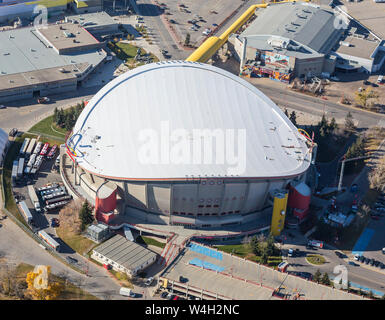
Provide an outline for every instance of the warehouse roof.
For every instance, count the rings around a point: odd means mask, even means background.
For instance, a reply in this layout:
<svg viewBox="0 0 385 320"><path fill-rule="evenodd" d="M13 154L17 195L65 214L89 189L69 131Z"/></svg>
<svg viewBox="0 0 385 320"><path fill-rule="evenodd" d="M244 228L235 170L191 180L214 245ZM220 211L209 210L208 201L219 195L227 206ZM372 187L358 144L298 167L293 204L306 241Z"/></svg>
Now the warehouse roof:
<svg viewBox="0 0 385 320"><path fill-rule="evenodd" d="M280 37L293 42L291 44L292 48L283 49L281 53L300 57L311 54L327 54L339 38L342 33L342 29L336 29L334 25L336 18L333 12L323 9L308 3L293 3L282 4L275 6L270 6L257 12L258 16L241 35L240 38L247 37L248 45L259 49L270 50L275 49L267 42L271 36ZM298 45L303 46L302 51L293 49Z"/></svg>
<svg viewBox="0 0 385 320"><path fill-rule="evenodd" d="M146 263L148 261L156 258L156 254L153 252L134 242L129 241L120 235L115 235L115 236L106 241L99 246L92 250L98 253L129 270L134 270Z"/></svg>
<svg viewBox="0 0 385 320"><path fill-rule="evenodd" d="M192 178L215 177L271 178L284 176L291 177L301 174L308 169L310 156L308 147L296 128L284 114L269 98L248 82L224 70L207 64L181 61L169 61L150 64L133 69L110 82L91 99L80 116L67 143L79 165L86 170L102 177L132 180L170 180ZM198 130L208 130L213 135L216 142L209 146L209 139L201 137ZM202 149L206 141L209 149Z"/></svg>
<svg viewBox="0 0 385 320"><path fill-rule="evenodd" d="M107 13L103 11L101 12L89 13L77 15L67 16L65 17L65 21L68 22L75 22L87 29L89 27L93 27L97 26L100 27L104 26L117 25L117 22Z"/></svg>
<svg viewBox="0 0 385 320"><path fill-rule="evenodd" d="M77 49L93 45L97 45L99 42L86 30L81 26L77 24L67 23L63 23L65 24L51 25L47 28L40 28L36 31L43 36L47 42L59 51L67 49Z"/></svg>
<svg viewBox="0 0 385 320"><path fill-rule="evenodd" d="M49 47L32 26L26 28L22 28L0 32L0 77L6 75L32 71L50 68L61 67L72 64L87 63L93 65L97 65L105 58L106 54L102 49L95 49L80 51L75 54L65 54L59 55L54 49Z"/></svg>

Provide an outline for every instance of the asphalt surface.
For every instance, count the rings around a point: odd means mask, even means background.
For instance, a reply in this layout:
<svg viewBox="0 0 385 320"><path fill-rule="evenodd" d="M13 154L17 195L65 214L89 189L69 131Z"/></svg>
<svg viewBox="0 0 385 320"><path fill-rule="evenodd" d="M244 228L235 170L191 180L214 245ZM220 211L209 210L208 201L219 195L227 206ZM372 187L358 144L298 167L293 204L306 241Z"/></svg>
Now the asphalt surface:
<svg viewBox="0 0 385 320"><path fill-rule="evenodd" d="M337 256L334 249L326 246L322 249L308 250L306 248L307 239L298 232L294 230L287 230L283 233L287 236L282 247L282 250L287 253L288 248L299 249L301 253L299 257L287 257L287 260L290 264L288 271L307 272L314 274L319 269L322 273L327 272L330 278L338 275L334 273L334 268L338 265L342 264L348 269L348 280L361 285L370 289L373 289L385 293L385 274L362 266L352 266L348 264L348 261L353 261L352 256L342 259ZM306 260L306 254L319 254L325 257L327 261L325 264L316 266L309 264ZM288 236L289 233L295 236L294 238ZM384 261L383 257L380 261Z"/></svg>
<svg viewBox="0 0 385 320"><path fill-rule="evenodd" d="M119 292L120 286L108 276L107 271L100 267L88 262L77 254L77 259L83 268L88 267L88 277L75 271L61 262L39 246L37 242L32 239L8 218L1 222L2 226L0 229L0 251L4 254L7 261L16 265L22 262L34 265L47 265L51 266L51 270L54 274L61 275L66 274L69 281L79 286L83 289L102 299L121 299Z"/></svg>

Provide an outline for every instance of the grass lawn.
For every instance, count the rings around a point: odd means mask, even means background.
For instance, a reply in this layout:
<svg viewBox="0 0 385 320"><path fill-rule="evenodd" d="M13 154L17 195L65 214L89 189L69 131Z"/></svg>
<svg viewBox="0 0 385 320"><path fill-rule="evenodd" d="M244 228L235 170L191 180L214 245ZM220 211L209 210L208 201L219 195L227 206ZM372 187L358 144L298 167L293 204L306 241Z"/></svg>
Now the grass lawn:
<svg viewBox="0 0 385 320"><path fill-rule="evenodd" d="M139 236L137 239L137 242L143 244L156 246L160 248L164 248L166 245L167 244L158 241L152 238L143 236Z"/></svg>
<svg viewBox="0 0 385 320"><path fill-rule="evenodd" d="M134 289L134 286L127 275L127 274L120 272L115 271L115 270L112 269L108 271L119 281L119 282L121 286L126 287L133 289Z"/></svg>
<svg viewBox="0 0 385 320"><path fill-rule="evenodd" d="M67 281L67 284L65 285L65 279L61 278L58 276L52 274L52 280L62 283L65 287L57 299L58 300L100 300L98 298ZM24 263L20 263L16 268L16 277L22 278L26 278L27 273L32 271L34 268L34 266Z"/></svg>
<svg viewBox="0 0 385 320"><path fill-rule="evenodd" d="M233 254L246 259L259 263L261 263L261 257L256 255L252 252L251 247L248 245L242 244L239 244L235 245L225 245L215 246L218 250ZM283 261L281 256L271 256L269 257L268 258L268 265L271 266L276 266Z"/></svg>
<svg viewBox="0 0 385 320"><path fill-rule="evenodd" d="M114 43L114 44L110 42L108 46L117 56L121 60L125 61L128 66L133 68L144 64L143 62L139 62L135 61L134 57L135 57L138 50L139 48L140 50L140 55L142 56L148 53L142 48L132 45L128 43L118 42ZM149 53L150 57L152 58L153 62L158 62L159 60L156 56L151 53Z"/></svg>
<svg viewBox="0 0 385 320"><path fill-rule="evenodd" d="M59 127L55 124L53 122L53 115L44 119L33 126L29 131L29 132L43 135L46 135L50 137L55 138L62 143L65 141L65 136L67 132L65 129Z"/></svg>
<svg viewBox="0 0 385 320"><path fill-rule="evenodd" d="M326 261L324 257L320 255L312 254L311 255L307 255L306 260L310 263L316 265L321 265L325 263Z"/></svg>
<svg viewBox="0 0 385 320"><path fill-rule="evenodd" d="M98 245L89 239L87 238L86 238L81 235L77 235L69 232L66 230L61 226L57 228L56 229L57 235L70 247L77 252L82 255L88 252L93 248Z"/></svg>

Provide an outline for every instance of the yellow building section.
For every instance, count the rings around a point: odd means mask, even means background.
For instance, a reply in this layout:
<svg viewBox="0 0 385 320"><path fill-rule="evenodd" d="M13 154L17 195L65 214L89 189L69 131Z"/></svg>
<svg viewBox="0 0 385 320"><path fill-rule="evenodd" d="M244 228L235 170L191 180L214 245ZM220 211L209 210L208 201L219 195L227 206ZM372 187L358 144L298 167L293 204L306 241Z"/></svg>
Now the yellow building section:
<svg viewBox="0 0 385 320"><path fill-rule="evenodd" d="M49 8L60 6L64 6L68 4L69 3L71 3L75 0L40 0L36 1L33 1L24 3L27 5L41 5L46 7Z"/></svg>
<svg viewBox="0 0 385 320"><path fill-rule="evenodd" d="M281 192L277 192L274 196L274 202L272 218L271 227L271 232L273 236L279 236L280 234L283 230L285 221L287 204L288 196L288 192L286 191L279 191Z"/></svg>
<svg viewBox="0 0 385 320"><path fill-rule="evenodd" d="M270 5L276 5L284 3L292 2L296 2L296 0L286 0L288 1L283 1L266 4L266 3L255 5L250 6L229 28L223 32L221 36L217 37L210 37L198 48L186 59L186 61L199 62L206 62L214 55L217 50L223 46L223 44L227 42L230 35L234 33L251 18L257 8L265 8ZM310 0L303 0L303 2L310 2Z"/></svg>

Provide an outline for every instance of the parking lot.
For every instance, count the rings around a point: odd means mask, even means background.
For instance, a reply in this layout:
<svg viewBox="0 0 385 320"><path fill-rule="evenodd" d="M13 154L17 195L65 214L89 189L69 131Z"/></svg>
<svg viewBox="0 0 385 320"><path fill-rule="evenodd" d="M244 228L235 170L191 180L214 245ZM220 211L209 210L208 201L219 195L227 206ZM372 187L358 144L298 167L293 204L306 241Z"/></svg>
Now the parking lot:
<svg viewBox="0 0 385 320"><path fill-rule="evenodd" d="M39 212L36 211L28 193L28 186L31 185L36 189L48 184L53 183L61 184L62 183L58 168L55 164L56 155L50 160L45 158L38 172L34 176L30 175L28 176L24 174L23 176L16 185L13 189L14 193L17 197L19 201L25 201L33 217L33 226L35 227L35 231L40 230L44 230L50 235L56 238L55 229L51 227L50 222L52 218L58 218L58 213L60 209L56 209L51 211L45 212L43 210Z"/></svg>
<svg viewBox="0 0 385 320"><path fill-rule="evenodd" d="M250 261L223 253L221 260L217 258L185 248L181 255L165 272L162 276L170 280L178 282L181 275L188 280L188 285L213 292L231 299L276 299L272 295L274 289L279 289L280 294L285 294L290 299L294 298L298 292L300 299L358 299L360 298L325 286L321 286L301 278L276 271L270 268L254 263ZM198 260L206 263L205 268L190 264Z"/></svg>
<svg viewBox="0 0 385 320"><path fill-rule="evenodd" d="M188 32L190 35L190 43L193 45L199 45L204 39L207 36L201 33L207 29L213 30L235 11L245 1L239 0L228 1L224 0L208 0L203 2L199 2L191 0L186 0L182 1L178 0L167 0L164 12L167 18L179 35L183 43ZM196 23L187 23L191 21L196 19ZM159 0L158 2L160 6L163 2ZM185 7L180 7L181 4ZM194 29L193 25L197 26Z"/></svg>

